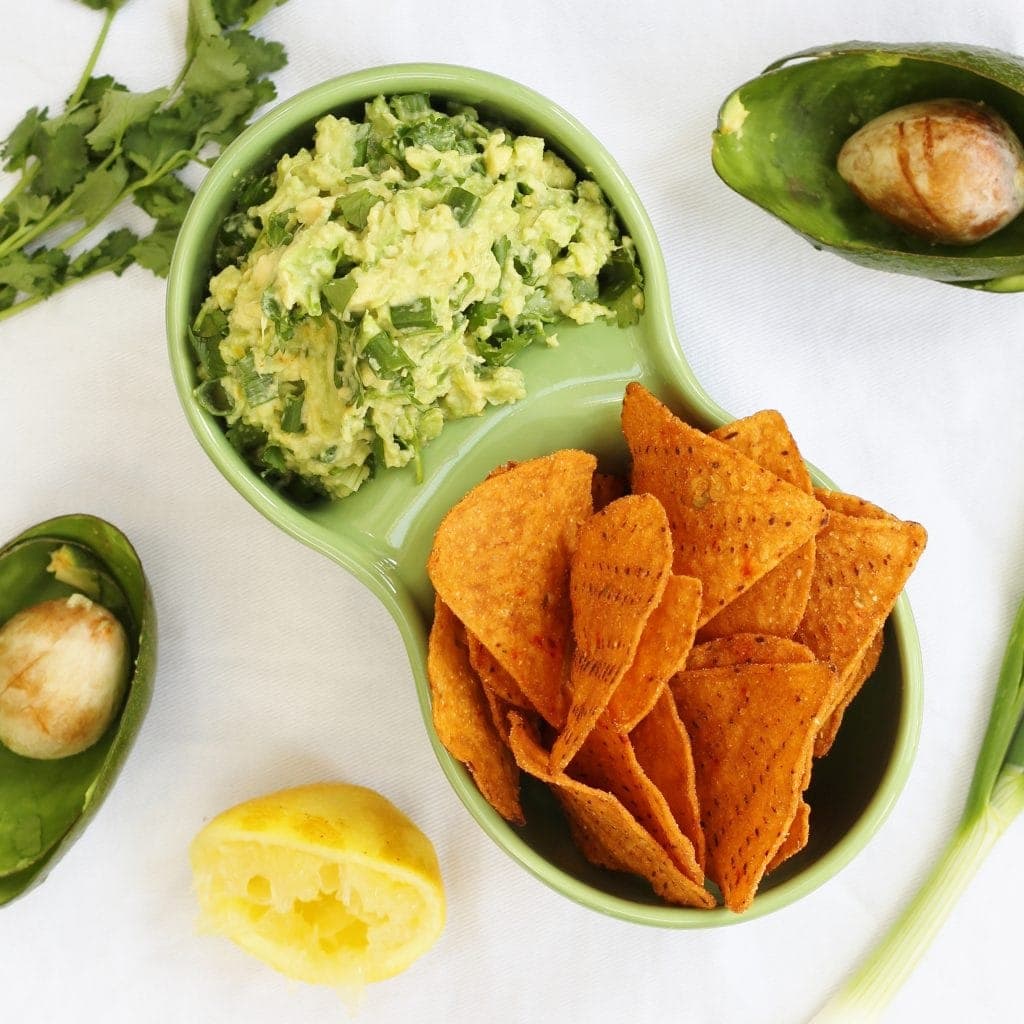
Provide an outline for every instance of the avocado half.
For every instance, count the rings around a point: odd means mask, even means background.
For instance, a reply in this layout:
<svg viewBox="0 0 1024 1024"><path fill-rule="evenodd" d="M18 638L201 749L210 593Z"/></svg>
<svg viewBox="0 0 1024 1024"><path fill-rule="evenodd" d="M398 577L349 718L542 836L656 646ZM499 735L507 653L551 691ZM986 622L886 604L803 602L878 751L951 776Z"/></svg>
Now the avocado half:
<svg viewBox="0 0 1024 1024"><path fill-rule="evenodd" d="M865 266L993 292L1024 291L1024 214L982 242L967 247L933 244L905 233L865 206L836 172L836 157L845 140L870 119L903 104L946 97L983 101L1002 114L1020 137L1024 138L1024 58L992 49L944 43L878 43L854 41L801 51L771 64L762 74L734 90L722 105L713 138L712 161L718 175L733 189L781 219L814 245Z"/></svg>
<svg viewBox="0 0 1024 1024"><path fill-rule="evenodd" d="M153 598L139 558L126 536L111 524L88 514L71 514L39 523L0 547L0 625L31 604L87 591L121 620L129 639L133 665L124 704L104 736L88 749L69 757L47 761L22 757L0 745L0 909L41 882L95 814L122 767L140 727L151 698L156 660L156 624ZM47 567L56 548L69 548L88 583L60 581Z"/></svg>

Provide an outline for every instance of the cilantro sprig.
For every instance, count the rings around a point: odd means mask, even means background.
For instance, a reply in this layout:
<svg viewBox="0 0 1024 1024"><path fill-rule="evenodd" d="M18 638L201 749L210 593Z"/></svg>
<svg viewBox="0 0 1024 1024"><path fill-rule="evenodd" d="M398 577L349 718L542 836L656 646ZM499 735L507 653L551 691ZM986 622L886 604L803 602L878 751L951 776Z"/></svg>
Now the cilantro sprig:
<svg viewBox="0 0 1024 1024"><path fill-rule="evenodd" d="M109 75L97 76L94 70L114 17L128 0L77 0L105 17L79 82L59 113L51 114L47 107L31 107L0 146L3 170L16 175L15 185L0 202L0 321L26 309L74 283L107 271L119 275L134 262L165 277L175 239L194 194L177 173L193 161L209 166L227 143L243 129L256 109L274 98L277 90L267 76L285 65L287 57L281 44L256 37L249 29L264 15L287 0L189 0L184 63L171 86L135 93ZM141 236L126 227L114 228L94 240L109 215L125 202L132 202L153 220L151 231Z"/></svg>

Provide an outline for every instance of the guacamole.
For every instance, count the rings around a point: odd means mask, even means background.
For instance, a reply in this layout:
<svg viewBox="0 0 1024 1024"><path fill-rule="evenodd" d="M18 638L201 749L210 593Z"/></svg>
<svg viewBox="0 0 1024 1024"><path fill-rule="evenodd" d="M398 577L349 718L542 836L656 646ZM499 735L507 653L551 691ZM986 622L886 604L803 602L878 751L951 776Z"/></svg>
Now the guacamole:
<svg viewBox="0 0 1024 1024"><path fill-rule="evenodd" d="M525 346L557 344L552 328L563 317L580 324L602 319L624 326L635 321L643 307L642 281L631 240L621 234L613 213L595 182L581 179L539 139L482 123L474 109L456 106L436 111L426 95L402 95L369 102L362 123L328 114L317 123L312 147L281 158L272 174L242 186L236 211L226 218L216 245L216 271L193 325L192 340L198 366L197 401L226 421L228 437L266 479L297 497L350 495L376 471L413 464L419 474L421 451L449 419L478 415L488 406L513 402L525 395L524 375L511 364Z"/></svg>

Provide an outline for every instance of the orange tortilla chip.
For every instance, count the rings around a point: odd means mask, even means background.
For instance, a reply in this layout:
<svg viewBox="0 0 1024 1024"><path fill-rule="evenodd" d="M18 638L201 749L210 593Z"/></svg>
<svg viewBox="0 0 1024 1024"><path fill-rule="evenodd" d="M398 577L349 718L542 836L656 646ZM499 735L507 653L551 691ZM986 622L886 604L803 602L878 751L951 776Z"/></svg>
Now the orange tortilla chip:
<svg viewBox="0 0 1024 1024"><path fill-rule="evenodd" d="M856 517L896 519L896 517L874 504L856 496L837 491L819 488L814 490L815 498L829 510Z"/></svg>
<svg viewBox="0 0 1024 1024"><path fill-rule="evenodd" d="M710 432L710 436L729 445L772 473L808 494L812 493L812 483L808 470L795 441L782 415L774 410L763 410L745 418L734 421Z"/></svg>
<svg viewBox="0 0 1024 1024"><path fill-rule="evenodd" d="M743 664L811 663L816 660L812 651L804 645L792 640L771 635L749 634L737 634L731 637L719 638L694 647L687 661L686 670L694 670L702 668L719 668ZM813 759L809 757L806 762L803 789L809 785Z"/></svg>
<svg viewBox="0 0 1024 1024"><path fill-rule="evenodd" d="M665 506L675 546L673 572L698 577L703 584L703 605L698 627L704 624L817 533L828 519L828 512L813 498L721 442L684 423L635 381L627 386L622 415L623 429L633 458L632 483L634 492L654 494Z"/></svg>
<svg viewBox="0 0 1024 1024"><path fill-rule="evenodd" d="M665 798L680 830L692 843L697 862L703 871L706 863L705 838L701 827L692 751L689 737L678 715L674 698L666 687L651 711L631 732L630 739L636 758L646 775L658 788Z"/></svg>
<svg viewBox="0 0 1024 1024"><path fill-rule="evenodd" d="M489 708L492 724L504 744L508 747L509 737L509 729L508 714L514 707L484 685L483 691Z"/></svg>
<svg viewBox="0 0 1024 1024"><path fill-rule="evenodd" d="M768 866L766 873L773 871L784 862L804 849L809 841L810 831L810 818L811 808L805 801L801 800L786 837Z"/></svg>
<svg viewBox="0 0 1024 1024"><path fill-rule="evenodd" d="M682 672L672 680L672 691L693 748L698 796L707 847L707 873L721 889L726 906L740 913L750 905L763 875L788 834L801 800L814 739L822 723L821 711L832 698L836 676L831 666L816 662L768 665L756 664Z"/></svg>
<svg viewBox="0 0 1024 1024"><path fill-rule="evenodd" d="M807 604L815 559L815 542L812 538L804 543L713 617L701 628L700 639L706 639L741 632L763 632L785 637L792 636L802 618Z"/></svg>
<svg viewBox="0 0 1024 1024"><path fill-rule="evenodd" d="M884 629L878 632L871 642L852 673L851 680L838 706L822 727L815 742L815 756L821 757L828 753L834 742L846 710L853 699L877 667L883 647Z"/></svg>
<svg viewBox="0 0 1024 1024"><path fill-rule="evenodd" d="M648 714L665 688L669 678L682 668L693 642L701 601L701 584L696 578L672 575L668 578L661 600L652 612L640 639L633 662L614 691L607 707L607 713L615 728L628 733Z"/></svg>
<svg viewBox="0 0 1024 1024"><path fill-rule="evenodd" d="M882 628L926 544L926 532L919 524L892 518L831 512L828 527L817 537L817 556L808 608L794 638L810 647L819 660L832 662L838 670L840 683L833 706L827 710L826 719L839 707L847 707L864 681L857 673L857 668L876 635Z"/></svg>
<svg viewBox="0 0 1024 1024"><path fill-rule="evenodd" d="M645 625L661 598L671 571L672 547L665 512L658 500L648 494L622 497L594 515L581 528L571 566L570 589L575 645L570 678L570 706L566 722L552 749L554 771L564 769L597 722L634 657Z"/></svg>
<svg viewBox="0 0 1024 1024"><path fill-rule="evenodd" d="M484 690L470 666L464 628L440 598L436 598L434 622L429 636L427 669L432 699L432 718L438 737L449 753L467 767L481 793L502 817L515 824L523 824L525 820L519 798L519 772L514 760L495 727Z"/></svg>
<svg viewBox="0 0 1024 1024"><path fill-rule="evenodd" d="M703 884L704 876L691 841L681 830L664 795L646 774L638 761L629 737L616 731L607 720L607 716L602 716L573 759L569 772L570 776L596 789L613 794L669 855L680 870L698 884Z"/></svg>
<svg viewBox="0 0 1024 1024"><path fill-rule="evenodd" d="M592 482L592 494L594 511L599 511L627 493L627 484L626 480L618 476L601 472L595 472Z"/></svg>
<svg viewBox="0 0 1024 1024"><path fill-rule="evenodd" d="M884 630L879 630L858 663L847 692L840 705L830 717L816 739L815 755L820 757L828 753L835 739L846 708L876 668L881 654ZM843 513L855 517L895 519L893 515L880 507L862 498L842 492L816 488L815 495L829 510Z"/></svg>
<svg viewBox="0 0 1024 1024"><path fill-rule="evenodd" d="M752 664L810 662L816 660L812 651L804 645L792 640L768 634L739 633L732 636L714 639L694 646L689 653L686 663L686 670L717 668L741 664Z"/></svg>
<svg viewBox="0 0 1024 1024"><path fill-rule="evenodd" d="M571 641L571 611L568 595L569 562L580 524L592 514L591 479L597 461L583 452L567 450L512 466L480 483L449 511L438 528L427 569L436 592L517 683L530 702L547 721L559 728L564 720L563 678Z"/></svg>
<svg viewBox="0 0 1024 1024"><path fill-rule="evenodd" d="M764 632L787 637L792 635L802 618L807 602L814 562L814 539L803 544L709 621L701 630L700 640L743 632ZM766 410L726 425L709 434L745 455L763 468L808 494L813 492L810 475L783 417L775 410Z"/></svg>
<svg viewBox="0 0 1024 1024"><path fill-rule="evenodd" d="M648 880L657 894L669 903L691 907L710 908L716 904L710 893L680 871L669 855L612 794L589 786L563 773L551 771L549 753L540 746L534 733L517 712L511 712L510 746L520 767L532 775L551 785L565 811L574 840L588 860L602 867L640 875Z"/></svg>
<svg viewBox="0 0 1024 1024"><path fill-rule="evenodd" d="M470 663L485 688L492 692L506 703L531 713L534 709L514 678L500 665L490 652L476 636L467 632L467 641Z"/></svg>

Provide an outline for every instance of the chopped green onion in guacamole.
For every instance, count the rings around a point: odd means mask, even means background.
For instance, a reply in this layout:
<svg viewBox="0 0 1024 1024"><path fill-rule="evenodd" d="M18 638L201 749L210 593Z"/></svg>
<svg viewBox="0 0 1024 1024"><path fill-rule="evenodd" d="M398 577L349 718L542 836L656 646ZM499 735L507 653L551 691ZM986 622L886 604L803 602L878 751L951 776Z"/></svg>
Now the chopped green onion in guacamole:
<svg viewBox="0 0 1024 1024"><path fill-rule="evenodd" d="M313 147L282 157L270 176L241 185L238 209L225 219L215 248L216 270L191 332L199 380L197 401L227 422L227 436L267 481L298 499L348 496L377 471L411 464L419 474L422 448L439 434L446 420L481 414L487 406L514 402L525 395L524 374L511 363L524 347L557 344L551 327L564 318L582 325L598 320L625 326L636 322L643 308L642 278L631 239L621 233L613 212L594 181L578 180L567 164L539 139L481 123L474 109L461 106L436 111L426 95L378 97L366 105L363 123L328 115L317 122Z"/></svg>

